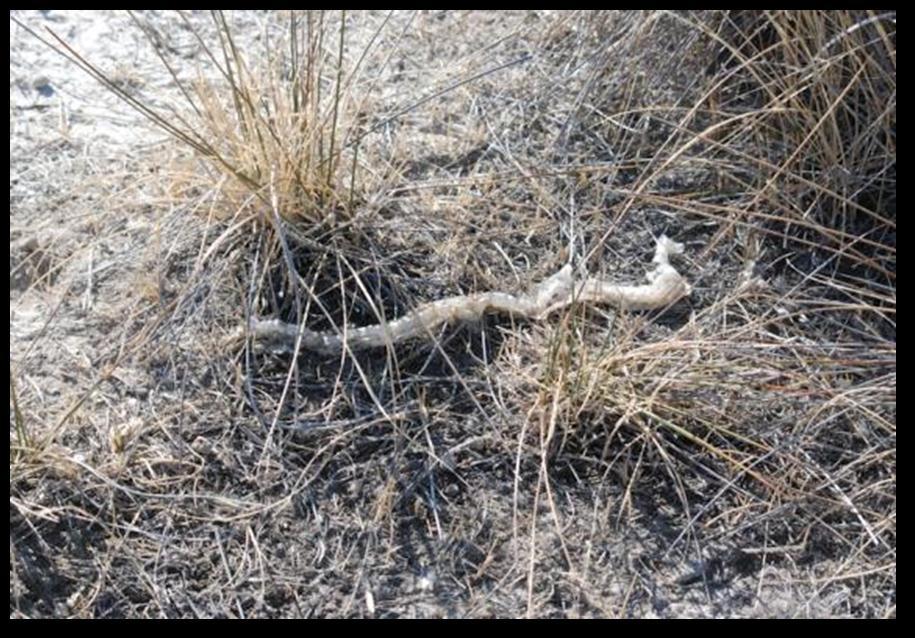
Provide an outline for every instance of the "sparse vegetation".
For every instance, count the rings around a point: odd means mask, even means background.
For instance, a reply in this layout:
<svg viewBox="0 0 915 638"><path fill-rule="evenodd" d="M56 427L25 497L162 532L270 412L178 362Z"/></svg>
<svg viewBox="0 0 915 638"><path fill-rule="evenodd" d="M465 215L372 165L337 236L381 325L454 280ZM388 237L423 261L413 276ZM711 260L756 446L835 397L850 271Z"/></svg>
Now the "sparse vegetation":
<svg viewBox="0 0 915 638"><path fill-rule="evenodd" d="M73 39L93 22L84 16L11 13L10 616L818 616L895 617L896 393L895 296L895 14L872 11L601 12L141 13L113 16L92 40L132 46L127 60L102 46L86 52ZM627 314L575 305L535 324L497 317L443 330L438 340L331 357L304 351L296 357L225 345L225 336L255 314L330 332L390 320L425 302L469 291L527 289L569 259L609 279L637 281L661 233L687 245L678 267L694 286L690 298L662 311Z"/></svg>

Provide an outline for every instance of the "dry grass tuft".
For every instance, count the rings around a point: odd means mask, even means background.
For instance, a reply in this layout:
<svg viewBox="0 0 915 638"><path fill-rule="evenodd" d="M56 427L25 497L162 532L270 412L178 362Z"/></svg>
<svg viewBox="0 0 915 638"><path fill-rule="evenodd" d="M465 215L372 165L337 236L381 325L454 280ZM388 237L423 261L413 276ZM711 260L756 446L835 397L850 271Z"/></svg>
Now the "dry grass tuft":
<svg viewBox="0 0 915 638"><path fill-rule="evenodd" d="M374 37L355 62L346 55L347 13L333 15L322 12L286 12L284 28L277 24L263 32L260 51L247 51L235 41L230 16L214 10L208 29L179 12L182 22L199 45L201 61L190 78L176 68L175 54L162 40L162 35L142 19L130 13L135 26L142 31L183 98L178 104L162 104L138 94L78 52L52 29L46 28L52 40L31 32L85 71L156 126L195 152L208 168L197 180L208 188L216 182L220 201L215 211L219 218L249 217L270 228L276 221L274 214L310 234L317 227L327 229L352 220L362 184L357 180L358 152L357 122L360 111L361 64L372 48Z"/></svg>

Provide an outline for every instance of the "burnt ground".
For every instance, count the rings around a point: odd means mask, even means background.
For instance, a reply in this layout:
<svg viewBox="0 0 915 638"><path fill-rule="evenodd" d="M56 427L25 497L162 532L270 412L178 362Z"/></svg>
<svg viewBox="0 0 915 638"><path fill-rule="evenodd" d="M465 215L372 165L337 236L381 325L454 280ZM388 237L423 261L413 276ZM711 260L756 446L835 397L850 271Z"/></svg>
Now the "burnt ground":
<svg viewBox="0 0 915 638"><path fill-rule="evenodd" d="M366 102L373 123L486 69L521 61L454 88L394 119L366 141L363 162L373 166L357 237L336 247L360 272L390 317L420 302L473 290L521 290L562 265L562 249L599 247L590 263L607 277L638 282L651 258L654 237L665 232L688 247L678 266L695 288L689 299L663 313L632 315L582 310L532 325L497 317L443 331L440 341L337 359L303 353L298 359L220 345L252 302L250 282L268 249L255 233L201 257L229 224L212 213L210 192L178 176L192 163L184 151L58 54L10 22L10 617L895 617L895 330L876 335L862 322L775 325L771 337L795 344L841 344L846 334L868 334L844 359L860 362L824 385L782 382L767 364L735 381L723 361L745 361L727 335L735 323L814 312L807 299L817 294L822 257L811 247L790 256L776 237L758 259L766 293L733 292L749 261L744 233L718 234L723 224L700 209L674 210L669 202L686 193L705 203L728 197L699 144L634 197L643 170L676 128L667 116L643 117L629 104L635 90L677 112L702 96L711 59L693 29L666 17L646 27L647 14L451 13L395 14L383 32L398 39ZM125 13L44 11L14 14L34 29L50 27L138 96L162 104L176 93L147 39ZM203 56L184 22L173 14L140 13L182 72L191 73ZM332 321L371 322L372 307L352 289L311 326L328 330ZM338 271L322 267L323 252L306 244L293 246L297 270L330 291ZM718 381L673 388L656 407L651 379L684 377L702 360ZM236 36L252 50L261 44L270 15L255 12L233 15ZM348 45L359 52L386 14L355 14ZM670 342L718 343L716 354L671 354L668 369L654 363ZM557 381L551 363L565 347L584 375ZM257 303L290 316L275 288Z"/></svg>

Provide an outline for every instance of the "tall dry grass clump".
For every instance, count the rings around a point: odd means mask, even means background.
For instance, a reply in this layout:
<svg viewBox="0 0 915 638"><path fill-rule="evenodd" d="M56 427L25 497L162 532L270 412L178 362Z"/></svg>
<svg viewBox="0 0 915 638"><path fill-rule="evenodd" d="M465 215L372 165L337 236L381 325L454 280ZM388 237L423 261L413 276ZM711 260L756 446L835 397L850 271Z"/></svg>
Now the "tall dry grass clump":
<svg viewBox="0 0 915 638"><path fill-rule="evenodd" d="M746 211L768 209L769 228L778 228L786 238L822 245L849 268L864 267L885 286L894 282L896 169L895 162L896 93L895 14L844 11L832 12L809 11L727 15L716 37L722 46L717 94L718 107L739 106L756 108L751 117L722 142L729 144L739 135L758 141L746 150L754 154L757 169Z"/></svg>
<svg viewBox="0 0 915 638"><path fill-rule="evenodd" d="M311 232L315 227L332 228L351 219L358 198L356 117L361 105L354 89L370 44L354 62L346 55L347 13L287 11L285 29L277 33L265 25L261 49L245 51L236 41L230 15L213 10L209 30L179 12L180 18L199 46L194 76L182 75L162 37L147 21L130 13L138 29L142 30L181 96L177 103L169 104L139 96L81 54L51 29L43 36L20 24L84 70L162 131L182 143L204 162L204 173L188 179L192 184L218 190L220 202L214 212L220 217L246 217L270 226L281 220L292 223L299 231Z"/></svg>

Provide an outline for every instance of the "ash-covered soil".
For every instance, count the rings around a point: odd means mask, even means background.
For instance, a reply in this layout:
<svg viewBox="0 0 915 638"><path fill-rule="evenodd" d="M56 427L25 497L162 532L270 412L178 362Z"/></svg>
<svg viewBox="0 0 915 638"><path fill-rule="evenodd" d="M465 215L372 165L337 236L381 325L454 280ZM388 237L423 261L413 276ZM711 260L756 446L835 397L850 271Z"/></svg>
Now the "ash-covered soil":
<svg viewBox="0 0 915 638"><path fill-rule="evenodd" d="M675 308L648 316L584 311L533 324L497 317L444 331L438 344L415 343L338 360L304 354L297 360L251 350L225 351L221 339L243 321L257 239L229 242L202 259L227 224L210 213L210 194L175 177L188 154L85 73L10 21L10 617L861 617L895 613L895 429L892 435L892 477L868 470L893 504L889 527L876 526L877 511L837 507L843 493L857 504L856 490L843 482L822 500L767 488L752 477L805 487L807 478L776 476L766 453L740 473L702 444L721 445L711 434L689 439L647 421L624 422L626 405L591 400L605 377L584 377L560 412L542 383L558 330L571 330L599 356L602 340L649 348L670 340L734 290L747 263L738 233L715 238L720 227L706 216L670 212L665 197L714 190L716 173L700 161L673 163L634 206L629 198L649 160L674 128L666 117L644 117L626 105L635 86L678 113L701 95L710 60L691 29L675 20L609 12L599 24L578 14L527 12L351 14L347 46L358 52L383 25L389 54L367 63L369 125L434 95L365 139L363 163L394 168L375 177L351 263L377 265L365 278L393 316L423 301L475 290L519 290L555 271L569 251L599 246L590 268L622 281L638 282L649 265L654 237L664 232L688 246L680 267L695 292ZM149 39L166 52L180 77L192 77L204 55L187 24L208 28L210 15L137 12L150 37L126 13L41 11L11 14L45 37L47 26L138 97L159 105L180 97ZM711 398L706 420L739 412L771 453L824 407L817 395L759 394L744 402ZM277 26L268 12L236 12L231 26L244 51L255 51ZM773 297L752 295L720 310L721 329L769 311ZM623 357L608 374L622 389L665 374ZM297 266L331 289L336 270L320 270L318 249L301 246ZM763 274L776 292L793 291L810 279L782 265ZM357 322L371 322L371 307L339 302L329 310ZM850 418L829 437L864 447L860 424ZM33 454L15 453L22 422ZM740 443L733 458L748 459L753 445ZM893 556L879 567L876 550ZM787 300L783 313L801 312Z"/></svg>

